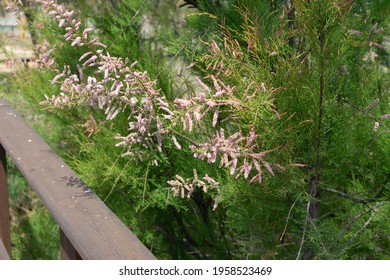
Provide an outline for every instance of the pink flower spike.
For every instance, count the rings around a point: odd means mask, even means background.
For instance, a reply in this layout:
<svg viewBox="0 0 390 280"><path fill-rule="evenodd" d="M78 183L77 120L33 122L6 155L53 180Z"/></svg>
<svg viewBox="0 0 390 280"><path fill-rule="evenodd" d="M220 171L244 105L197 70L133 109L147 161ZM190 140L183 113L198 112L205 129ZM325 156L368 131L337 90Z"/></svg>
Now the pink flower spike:
<svg viewBox="0 0 390 280"><path fill-rule="evenodd" d="M375 121L373 130L376 131L377 131L378 128L380 124L378 123L380 122L376 122Z"/></svg>
<svg viewBox="0 0 390 280"><path fill-rule="evenodd" d="M59 23L58 27L62 27L64 25L65 21L65 19L61 19Z"/></svg>
<svg viewBox="0 0 390 280"><path fill-rule="evenodd" d="M172 138L173 142L176 147L176 148L180 150L182 148L180 144L178 142L175 136L172 136Z"/></svg>
<svg viewBox="0 0 390 280"><path fill-rule="evenodd" d="M371 41L369 45L372 46L374 46L381 49L385 49L386 48L382 45L378 43L372 41L372 43Z"/></svg>
<svg viewBox="0 0 390 280"><path fill-rule="evenodd" d="M52 84L56 83L59 79L65 76L65 73L61 73L57 75L56 75L51 82Z"/></svg>
<svg viewBox="0 0 390 280"><path fill-rule="evenodd" d="M275 175L269 163L265 161L262 161L263 164L270 173L274 176Z"/></svg>
<svg viewBox="0 0 390 280"><path fill-rule="evenodd" d="M306 167L309 165L305 164L296 163L294 164L289 164L289 166L302 167Z"/></svg>
<svg viewBox="0 0 390 280"><path fill-rule="evenodd" d="M92 54L92 52L88 52L84 54L80 57L79 61L81 61L87 57L88 55Z"/></svg>
<svg viewBox="0 0 390 280"><path fill-rule="evenodd" d="M87 39L88 33L89 33L93 31L93 28L86 28L83 32L83 36L86 40Z"/></svg>
<svg viewBox="0 0 390 280"><path fill-rule="evenodd" d="M104 47L102 48L107 48L107 46L99 42L95 42L94 45Z"/></svg>
<svg viewBox="0 0 390 280"><path fill-rule="evenodd" d="M386 115L382 115L380 118L381 120L388 119L390 118L390 114L384 114Z"/></svg>
<svg viewBox="0 0 390 280"><path fill-rule="evenodd" d="M266 92L266 88L264 83L261 83L261 88L262 92Z"/></svg>
<svg viewBox="0 0 390 280"><path fill-rule="evenodd" d="M348 34L349 33L352 35L361 35L364 33L356 30L348 30Z"/></svg>
<svg viewBox="0 0 390 280"><path fill-rule="evenodd" d="M232 165L230 171L230 175L233 175L235 173L238 161L238 160L237 158L233 158L231 162Z"/></svg>
<svg viewBox="0 0 390 280"><path fill-rule="evenodd" d="M80 46L81 38L82 37L77 37L71 44L71 46L75 46L76 45Z"/></svg>
<svg viewBox="0 0 390 280"><path fill-rule="evenodd" d="M206 91L208 93L212 92L211 91L210 88L206 85L197 77L196 78L196 79L199 83Z"/></svg>
<svg viewBox="0 0 390 280"><path fill-rule="evenodd" d="M279 164L275 163L271 165L275 166L274 167L278 168L283 171L284 171L287 169Z"/></svg>
<svg viewBox="0 0 390 280"><path fill-rule="evenodd" d="M73 9L72 11L67 11L64 13L63 14L64 17L68 19L74 14L74 13Z"/></svg>
<svg viewBox="0 0 390 280"><path fill-rule="evenodd" d="M212 126L214 127L216 126L218 121L219 112L217 109L214 113L213 117Z"/></svg>
<svg viewBox="0 0 390 280"><path fill-rule="evenodd" d="M379 28L381 29L378 29L374 32L377 34L379 34L383 32L383 28Z"/></svg>
<svg viewBox="0 0 390 280"><path fill-rule="evenodd" d="M222 196L220 195L218 196L217 196L214 202L213 208L212 211L215 211L218 206L220 199L221 201Z"/></svg>
<svg viewBox="0 0 390 280"><path fill-rule="evenodd" d="M56 11L52 10L53 11L49 11L48 14L49 16L53 16L58 14Z"/></svg>
<svg viewBox="0 0 390 280"><path fill-rule="evenodd" d="M191 132L192 132L193 128L193 122L191 117L189 113L187 112L185 115L188 126L188 131Z"/></svg>

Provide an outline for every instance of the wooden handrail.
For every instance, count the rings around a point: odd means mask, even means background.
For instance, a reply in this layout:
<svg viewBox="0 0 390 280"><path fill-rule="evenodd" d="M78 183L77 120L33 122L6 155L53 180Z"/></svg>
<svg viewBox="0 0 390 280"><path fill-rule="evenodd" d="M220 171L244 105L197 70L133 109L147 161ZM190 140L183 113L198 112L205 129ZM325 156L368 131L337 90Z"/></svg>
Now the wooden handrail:
<svg viewBox="0 0 390 280"><path fill-rule="evenodd" d="M0 142L0 259L11 259L11 244L10 225L9 202L8 196L7 175L6 157L6 153Z"/></svg>
<svg viewBox="0 0 390 280"><path fill-rule="evenodd" d="M61 235L61 258L66 259L156 259L153 255L139 240L97 196L65 163L39 136L36 132L29 127L22 118L7 102L0 100L0 155L2 147L18 168L56 221L60 228ZM4 197L0 197L0 212L7 207L8 223L4 217L0 216L0 230L2 243L9 253L9 223L8 204L3 204L8 198L6 182L6 170L4 166L4 170L0 169L0 193Z"/></svg>

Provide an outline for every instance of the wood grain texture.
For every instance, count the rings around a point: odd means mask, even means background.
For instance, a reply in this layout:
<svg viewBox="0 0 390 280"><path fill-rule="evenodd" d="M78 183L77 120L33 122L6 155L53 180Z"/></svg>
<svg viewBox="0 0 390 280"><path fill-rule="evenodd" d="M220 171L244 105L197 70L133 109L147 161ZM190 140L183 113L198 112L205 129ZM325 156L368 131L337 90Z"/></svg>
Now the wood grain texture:
<svg viewBox="0 0 390 280"><path fill-rule="evenodd" d="M9 194L7 180L6 152L0 143L0 234L1 246L4 246L0 250L3 249L7 252L7 257L10 258L11 256L11 248L10 225L9 202ZM3 253L0 253L0 259L2 259L4 255Z"/></svg>
<svg viewBox="0 0 390 280"><path fill-rule="evenodd" d="M10 256L7 251L7 250L4 245L1 239L0 242L0 260L10 260Z"/></svg>
<svg viewBox="0 0 390 280"><path fill-rule="evenodd" d="M60 259L63 260L81 260L81 256L79 255L77 251L73 246L69 239L66 236L64 232L60 229Z"/></svg>
<svg viewBox="0 0 390 280"><path fill-rule="evenodd" d="M139 240L97 196L53 151L24 121L18 113L5 102L0 100L0 142L43 203L50 212L71 243L83 259L156 259L153 255Z"/></svg>

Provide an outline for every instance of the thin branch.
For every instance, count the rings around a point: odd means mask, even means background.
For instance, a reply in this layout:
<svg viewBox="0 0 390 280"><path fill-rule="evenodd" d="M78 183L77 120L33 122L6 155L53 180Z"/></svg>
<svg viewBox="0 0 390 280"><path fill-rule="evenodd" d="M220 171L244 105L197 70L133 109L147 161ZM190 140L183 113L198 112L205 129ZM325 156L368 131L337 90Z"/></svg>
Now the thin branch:
<svg viewBox="0 0 390 280"><path fill-rule="evenodd" d="M134 23L134 20L140 12L142 8L139 8L135 13L130 21L121 29L119 34L115 37L118 38L114 40L111 44L108 49L111 49L115 44L120 36L125 33L126 29L132 24Z"/></svg>
<svg viewBox="0 0 390 280"><path fill-rule="evenodd" d="M386 132L389 132L390 134L390 129L377 118L374 117L370 114L366 112L366 111L351 103L345 98L342 98L341 101L353 108L355 109L369 118L375 121L376 122L378 122L381 126L385 128Z"/></svg>
<svg viewBox="0 0 390 280"><path fill-rule="evenodd" d="M318 237L318 238L320 242L323 249L323 251L328 252L328 251L323 241L320 236L319 234ZM319 230L317 228L316 225L312 219L310 219L310 222L316 232L317 231Z"/></svg>
<svg viewBox="0 0 390 280"><path fill-rule="evenodd" d="M352 224L362 217L366 214L370 212L371 210L372 209L368 209L364 211L352 218L352 220L345 226L343 230L340 234L341 235L352 226ZM377 209L380 207L376 207Z"/></svg>
<svg viewBox="0 0 390 280"><path fill-rule="evenodd" d="M351 200L357 202L362 203L366 205L370 202L374 202L376 200L369 199L365 199L357 198L349 194L333 189L325 187L321 187L323 190L334 193L340 196Z"/></svg>
<svg viewBox="0 0 390 280"><path fill-rule="evenodd" d="M372 202L376 202L378 201L372 198L370 199L365 199L357 198L353 196L346 193L329 188L323 187L321 187L323 190L334 193L340 196L351 200L356 202L364 204L367 208L368 206L369 211L376 212L374 213L379 214L376 210L376 209L370 206L369 203ZM389 218L385 217L386 220L389 220L387 219Z"/></svg>
<svg viewBox="0 0 390 280"><path fill-rule="evenodd" d="M279 240L282 241L283 238L286 232L288 223L292 210L293 209L295 205L298 200L299 197L297 198L296 199L290 208L290 210L289 210L285 225L284 229L281 235Z"/></svg>
<svg viewBox="0 0 390 280"><path fill-rule="evenodd" d="M193 145L197 147L199 147L199 143L198 143L194 141L188 137L184 135L178 131L173 129L170 129L168 130L180 137L187 141Z"/></svg>
<svg viewBox="0 0 390 280"><path fill-rule="evenodd" d="M304 243L306 235L307 227L310 216L309 211L310 213L311 199L308 199L307 207L306 212L305 224L304 227L301 241L298 253L296 259L297 260L299 260L301 255L301 253Z"/></svg>
<svg viewBox="0 0 390 280"><path fill-rule="evenodd" d="M161 69L156 76L156 79L158 79L162 72L168 69L168 66L172 64L172 63L181 52L186 46L185 43L174 55L169 61L166 66Z"/></svg>
<svg viewBox="0 0 390 280"><path fill-rule="evenodd" d="M364 224L361 229L357 232L356 233L352 239L350 240L349 245L352 244L355 239L366 229L371 222L374 217L374 215L371 215L371 216Z"/></svg>
<svg viewBox="0 0 390 280"><path fill-rule="evenodd" d="M145 201L145 197L147 186L147 181L149 173L149 170L151 163L150 161L147 166L147 168L145 173L144 182L144 186L142 198L142 203L143 205Z"/></svg>
<svg viewBox="0 0 390 280"><path fill-rule="evenodd" d="M368 244L372 241L376 239L381 237L386 238L390 238L390 234L383 234L377 233L371 238L367 239L366 238L363 242L355 244L350 246L350 248L357 248L361 247L366 244Z"/></svg>
<svg viewBox="0 0 390 280"><path fill-rule="evenodd" d="M121 171L120 173L116 179L109 193L103 201L103 202L107 202L105 201L110 197L114 190L116 186L122 175L127 168L127 167L131 161L131 159L129 159L124 167Z"/></svg>
<svg viewBox="0 0 390 280"><path fill-rule="evenodd" d="M352 219L344 228L339 235L337 239L338 240L340 240L342 236L352 225L355 222L366 214L373 210L371 210L371 208L368 208L368 209L359 214L352 218ZM384 203L382 202L383 203L379 203L373 207L373 208L375 211L379 209Z"/></svg>

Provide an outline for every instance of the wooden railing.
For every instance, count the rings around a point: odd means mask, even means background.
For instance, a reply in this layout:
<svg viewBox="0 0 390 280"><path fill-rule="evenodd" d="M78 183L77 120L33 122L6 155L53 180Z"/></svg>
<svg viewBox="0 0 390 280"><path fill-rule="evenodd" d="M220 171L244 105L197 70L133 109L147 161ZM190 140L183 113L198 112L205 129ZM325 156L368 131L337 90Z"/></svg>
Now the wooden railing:
<svg viewBox="0 0 390 280"><path fill-rule="evenodd" d="M119 219L75 173L54 152L24 121L18 113L5 101L0 100L0 259L11 259L10 217L7 178L6 153L10 157L58 224L60 229L60 259L156 259L153 255Z"/></svg>

